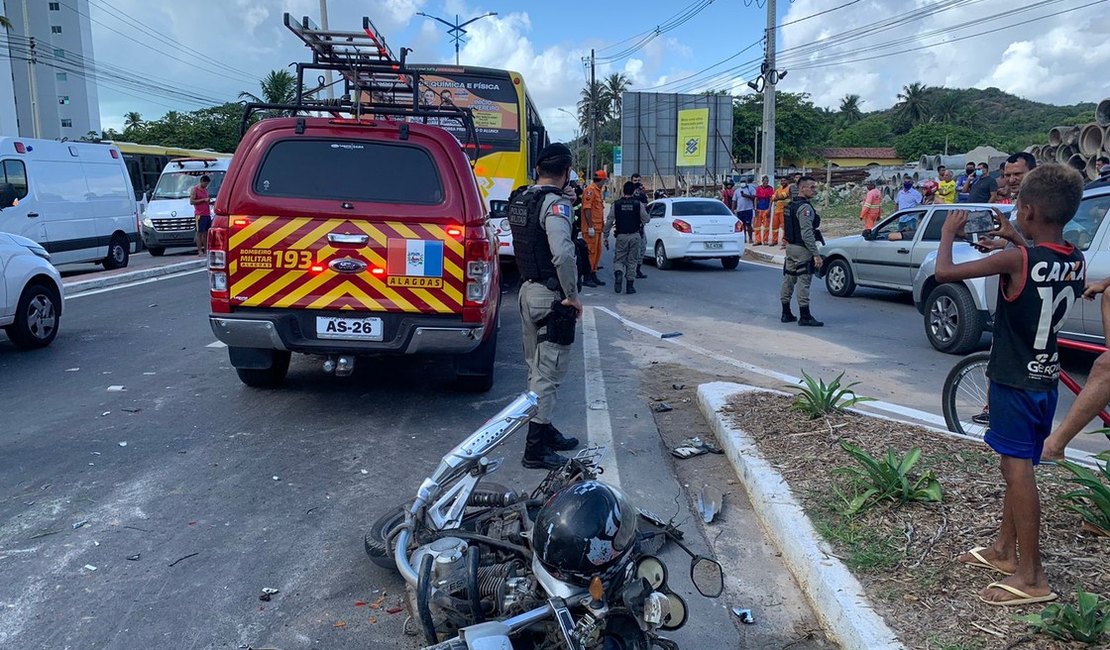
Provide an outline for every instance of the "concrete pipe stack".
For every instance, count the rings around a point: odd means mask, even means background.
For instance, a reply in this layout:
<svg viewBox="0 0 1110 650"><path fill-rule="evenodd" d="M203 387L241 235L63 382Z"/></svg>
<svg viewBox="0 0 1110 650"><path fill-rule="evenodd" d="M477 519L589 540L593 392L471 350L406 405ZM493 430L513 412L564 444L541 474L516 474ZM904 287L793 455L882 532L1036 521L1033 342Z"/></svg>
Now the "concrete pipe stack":
<svg viewBox="0 0 1110 650"><path fill-rule="evenodd" d="M1048 133L1047 143L1033 146L1027 150L1040 162L1054 162L1067 165L1078 170L1091 180L1098 179L1097 159L1101 156L1110 156L1110 98L1106 98L1097 104L1095 113L1096 121L1091 123L1077 126L1054 126Z"/></svg>

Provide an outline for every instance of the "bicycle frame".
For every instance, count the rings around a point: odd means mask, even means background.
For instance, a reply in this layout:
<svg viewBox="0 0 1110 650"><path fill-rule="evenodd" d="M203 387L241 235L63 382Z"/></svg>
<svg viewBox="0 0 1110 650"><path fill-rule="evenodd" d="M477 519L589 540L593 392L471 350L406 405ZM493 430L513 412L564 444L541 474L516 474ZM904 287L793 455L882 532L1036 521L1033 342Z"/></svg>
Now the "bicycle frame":
<svg viewBox="0 0 1110 650"><path fill-rule="evenodd" d="M1107 347L1101 345L1068 339L1058 338L1057 343L1059 348L1070 349L1093 354L1101 354L1107 351ZM1061 368L1059 379L1071 392L1078 396L1083 387ZM1106 427L1110 427L1110 414L1103 408L1097 415Z"/></svg>

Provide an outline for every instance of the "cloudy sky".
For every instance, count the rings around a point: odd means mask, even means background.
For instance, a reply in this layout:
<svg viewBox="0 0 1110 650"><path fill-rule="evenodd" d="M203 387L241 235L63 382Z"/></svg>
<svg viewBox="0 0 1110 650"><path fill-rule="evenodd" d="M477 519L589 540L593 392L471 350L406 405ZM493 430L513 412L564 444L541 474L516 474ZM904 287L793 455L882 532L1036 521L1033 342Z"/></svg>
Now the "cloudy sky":
<svg viewBox="0 0 1110 650"><path fill-rule="evenodd" d="M951 87L996 87L1035 100L1059 103L1100 100L1110 94L1110 14L1106 0L849 0L778 0L778 67L789 71L780 88L808 92L819 105L834 107L847 92L862 95L864 111L890 107L902 85L915 81ZM453 61L454 48L438 22L415 15L418 11L461 20L493 10L499 15L473 23L461 52L461 63L513 69L522 72L554 138L573 136L575 121L558 109L572 111L587 77L582 60L593 47L599 54L598 77L619 70L633 80L633 88L663 92L697 92L709 89L748 92L745 83L757 75L766 16L763 0L612 0L590 3L527 3L515 0L328 0L331 28L359 30L363 14L374 20L393 48L412 47L415 62ZM124 112L135 110L152 119L171 109L193 110L207 103L235 100L240 90L257 91L257 80L267 72L305 58L305 48L281 26L282 12L318 18L320 0L89 0L96 60L117 74L170 84L182 92L156 95L107 81L100 86L103 127L121 128ZM61 0L70 11L75 0Z"/></svg>

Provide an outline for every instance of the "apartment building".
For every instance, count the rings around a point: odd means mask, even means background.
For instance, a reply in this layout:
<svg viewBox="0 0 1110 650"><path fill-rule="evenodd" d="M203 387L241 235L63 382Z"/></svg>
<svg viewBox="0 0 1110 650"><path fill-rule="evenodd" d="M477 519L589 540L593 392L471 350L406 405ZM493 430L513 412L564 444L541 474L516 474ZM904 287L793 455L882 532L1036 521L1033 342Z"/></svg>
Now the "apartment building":
<svg viewBox="0 0 1110 650"><path fill-rule="evenodd" d="M86 75L94 61L89 0L0 0L1 12L12 24L6 35L0 33L0 135L14 135L52 139L64 137L75 140L85 136L88 132L101 130L98 96L95 80ZM34 64L29 61L32 42L34 46Z"/></svg>

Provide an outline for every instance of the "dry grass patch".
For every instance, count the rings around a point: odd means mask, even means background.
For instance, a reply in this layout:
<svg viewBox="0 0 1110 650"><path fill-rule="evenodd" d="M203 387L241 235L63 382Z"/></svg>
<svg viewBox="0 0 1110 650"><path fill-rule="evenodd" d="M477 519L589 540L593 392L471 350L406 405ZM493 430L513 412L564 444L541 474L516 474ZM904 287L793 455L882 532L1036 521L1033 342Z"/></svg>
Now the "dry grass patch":
<svg viewBox="0 0 1110 650"><path fill-rule="evenodd" d="M996 455L986 445L968 442L914 426L850 413L837 413L811 420L791 409L792 397L765 393L737 394L728 404L726 418L735 427L751 433L768 461L783 474L817 529L865 587L872 602L908 647L932 650L991 650L1018 647L1032 649L1080 647L1030 633L1027 625L1014 619L1014 615L1039 613L1045 605L1003 608L981 604L975 594L998 576L986 570L963 566L954 558L971 547L988 545L998 530L1003 489ZM1061 603L1074 603L1078 588L1110 596L1110 539L1081 531L1081 517L1066 509L1058 497L1075 487L1066 480L1072 475L1061 468L1043 467L1037 471L1042 501L1042 548L1046 573ZM852 517L842 514L854 489L851 478L834 470L858 464L840 446L845 441L877 457L892 449L901 457L917 446L924 452L913 473L934 472L944 490L940 503L878 504Z"/></svg>

